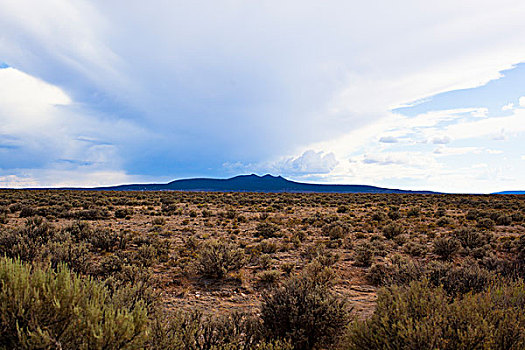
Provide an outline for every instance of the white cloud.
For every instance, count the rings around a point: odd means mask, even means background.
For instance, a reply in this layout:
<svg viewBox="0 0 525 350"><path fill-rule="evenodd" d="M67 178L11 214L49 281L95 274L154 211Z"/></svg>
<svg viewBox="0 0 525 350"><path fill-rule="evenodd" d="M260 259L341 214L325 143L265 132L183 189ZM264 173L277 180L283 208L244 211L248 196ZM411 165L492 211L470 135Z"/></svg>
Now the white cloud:
<svg viewBox="0 0 525 350"><path fill-rule="evenodd" d="M351 163L358 161L364 164L391 165L400 165L417 168L428 168L437 165L434 159L429 155L423 153L421 152L413 151L411 152L388 152L365 154L360 157L350 159Z"/></svg>
<svg viewBox="0 0 525 350"><path fill-rule="evenodd" d="M505 111L514 109L514 105L513 103L509 103L505 105L501 108L503 112L504 111Z"/></svg>
<svg viewBox="0 0 525 350"><path fill-rule="evenodd" d="M392 136L384 136L379 139L379 142L386 143L396 143L400 141L396 138L397 137Z"/></svg>
<svg viewBox="0 0 525 350"><path fill-rule="evenodd" d="M290 157L283 157L275 161L256 163L226 162L221 165L230 172L235 173L239 172L244 173L254 172L259 173L268 173L281 174L287 176L311 177L324 174L328 174L335 169L339 162L335 157L334 153L330 152L326 153L322 151L317 152L311 149L303 152L300 156Z"/></svg>
<svg viewBox="0 0 525 350"><path fill-rule="evenodd" d="M435 144L447 144L451 142L451 141L450 137L446 136L441 136L443 137L435 137L432 139L432 143Z"/></svg>
<svg viewBox="0 0 525 350"><path fill-rule="evenodd" d="M439 147L435 149L433 153L439 155L462 155L470 153L475 153L480 154L483 150L483 149L479 147Z"/></svg>
<svg viewBox="0 0 525 350"><path fill-rule="evenodd" d="M13 68L8 68L4 69L0 69L0 132L7 134L14 132L20 132L32 128L40 128L45 125L54 122L53 111L59 106L71 105L71 99L60 89Z"/></svg>
<svg viewBox="0 0 525 350"><path fill-rule="evenodd" d="M96 171L56 170L28 169L23 170L24 175L12 175L0 176L0 188L24 188L47 187L96 187L111 184L120 184L131 183L137 179L127 175L123 172L113 171Z"/></svg>
<svg viewBox="0 0 525 350"><path fill-rule="evenodd" d="M523 121L525 117L525 109L514 109L512 115L504 117L496 117L454 124L446 127L446 133L455 139L466 139L487 136L497 137L503 134L516 134L525 132L525 124Z"/></svg>
<svg viewBox="0 0 525 350"><path fill-rule="evenodd" d="M8 175L4 176L0 176L0 188L19 188L36 187L40 185L39 181L35 180L36 179L26 177L22 177L15 175Z"/></svg>
<svg viewBox="0 0 525 350"><path fill-rule="evenodd" d="M98 181L105 178L105 184L112 184L114 180L122 179L122 158L115 143L124 136L134 135L138 138L143 137L144 133L128 122L117 119L103 118L77 106L63 90L13 68L0 69L0 158L2 162L0 169L0 185L15 187L37 186L38 184L57 185L69 183L81 184L80 178L87 185L102 184ZM53 176L45 175L53 172ZM119 174L118 178L111 174ZM93 180L89 180L89 176L93 176ZM39 172L36 167L41 167Z"/></svg>
<svg viewBox="0 0 525 350"><path fill-rule="evenodd" d="M340 163L335 159L335 155L331 153L316 152L312 150L306 150L301 156L294 158L289 158L282 162L277 163L276 166L283 174L318 174L329 173Z"/></svg>
<svg viewBox="0 0 525 350"><path fill-rule="evenodd" d="M525 96L519 98L519 103L520 107L525 107Z"/></svg>

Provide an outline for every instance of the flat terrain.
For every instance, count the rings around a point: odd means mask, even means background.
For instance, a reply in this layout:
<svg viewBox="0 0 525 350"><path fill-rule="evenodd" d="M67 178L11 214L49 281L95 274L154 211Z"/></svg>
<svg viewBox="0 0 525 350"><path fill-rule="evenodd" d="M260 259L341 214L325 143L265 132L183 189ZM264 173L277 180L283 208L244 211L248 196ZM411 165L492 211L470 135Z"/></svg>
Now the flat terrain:
<svg viewBox="0 0 525 350"><path fill-rule="evenodd" d="M313 261L333 269L336 277L334 291L348 299L355 314L362 318L373 313L378 286L389 284L388 278L410 278L410 266L420 269L435 263L444 264L449 268L475 265L482 269L499 272L500 266L513 261L515 243L524 232L525 196L424 195L420 194L285 194L170 192L147 192L39 191L3 190L0 194L0 212L3 250L9 249L5 243L7 232L30 226L36 217L43 217L54 231L64 235L53 243L45 242L26 259L50 263L60 260L70 264L75 271L102 279L112 277L137 283L141 282L150 287L168 309L202 309L206 312L257 311L262 294L290 275L297 274ZM226 254L226 261L216 262L212 259L223 259ZM469 241L464 235L476 236Z"/></svg>

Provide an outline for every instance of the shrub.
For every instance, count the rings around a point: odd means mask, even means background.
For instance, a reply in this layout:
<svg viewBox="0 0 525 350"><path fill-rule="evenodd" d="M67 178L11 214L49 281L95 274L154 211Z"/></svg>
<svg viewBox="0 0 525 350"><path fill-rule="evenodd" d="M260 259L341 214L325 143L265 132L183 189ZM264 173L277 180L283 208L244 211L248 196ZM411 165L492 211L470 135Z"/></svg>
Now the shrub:
<svg viewBox="0 0 525 350"><path fill-rule="evenodd" d="M75 212L70 213L69 216L80 220L100 220L109 217L109 214L107 210L101 209L85 209L87 210L82 210Z"/></svg>
<svg viewBox="0 0 525 350"><path fill-rule="evenodd" d="M446 216L446 209L441 207L437 209L435 213L435 217L439 217L440 218Z"/></svg>
<svg viewBox="0 0 525 350"><path fill-rule="evenodd" d="M372 214L371 220L373 221L382 222L386 220L387 219L387 215L384 212L380 211L376 211L376 212Z"/></svg>
<svg viewBox="0 0 525 350"><path fill-rule="evenodd" d="M436 224L437 226L442 227L446 226L451 224L452 222L449 218L445 217L441 217L437 220Z"/></svg>
<svg viewBox="0 0 525 350"><path fill-rule="evenodd" d="M384 236L388 239L392 239L404 233L404 229L401 225L393 223L387 224L389 225L384 226L382 231Z"/></svg>
<svg viewBox="0 0 525 350"><path fill-rule="evenodd" d="M396 208L391 208L388 213L388 217L392 220L397 220L402 217L398 209Z"/></svg>
<svg viewBox="0 0 525 350"><path fill-rule="evenodd" d="M4 255L13 258L19 258L24 261L34 261L42 252L43 247L52 239L55 234L55 230L46 220L39 217L32 217L27 219L24 226L13 230L5 231L0 233L0 255Z"/></svg>
<svg viewBox="0 0 525 350"><path fill-rule="evenodd" d="M9 206L9 211L12 213L16 213L16 212L21 210L23 207L24 206L20 203L16 203Z"/></svg>
<svg viewBox="0 0 525 350"><path fill-rule="evenodd" d="M149 348L155 349L172 350L186 349L191 350L231 350L235 349L282 350L291 350L292 346L288 343L280 340L266 342L263 337L263 331L260 320L250 315L238 312L217 316L208 316L197 310L191 312L177 312L173 315L167 315L159 312L154 318L151 325L151 335L149 341Z"/></svg>
<svg viewBox="0 0 525 350"><path fill-rule="evenodd" d="M467 262L459 266L455 266L449 263L434 263L429 266L427 274L429 281L435 286L442 286L447 293L452 295L463 294L470 292L480 292L489 286L494 279L494 275L487 270L479 267L477 263L468 260Z"/></svg>
<svg viewBox="0 0 525 350"><path fill-rule="evenodd" d="M301 256L309 261L316 261L324 266L330 266L336 263L340 259L340 255L336 253L326 249L325 245L320 243L316 243L318 244L313 244L306 246L304 250L301 252Z"/></svg>
<svg viewBox="0 0 525 350"><path fill-rule="evenodd" d="M477 220L480 216L480 215L479 211L475 210L469 210L466 214L466 216L465 216L467 220Z"/></svg>
<svg viewBox="0 0 525 350"><path fill-rule="evenodd" d="M260 242L257 249L261 252L267 254L272 254L277 252L278 248L277 242L273 240L264 240Z"/></svg>
<svg viewBox="0 0 525 350"><path fill-rule="evenodd" d="M84 273L88 272L89 251L84 243L76 244L70 240L66 240L58 242L51 242L46 245L43 255L50 262L50 266L54 269L57 269L60 264L65 264L72 270L79 273Z"/></svg>
<svg viewBox="0 0 525 350"><path fill-rule="evenodd" d="M516 243L516 259L515 263L517 270L518 273L523 277L525 277L525 234L522 234Z"/></svg>
<svg viewBox="0 0 525 350"><path fill-rule="evenodd" d="M9 221L9 219L6 213L1 213L0 216L0 224L7 224Z"/></svg>
<svg viewBox="0 0 525 350"><path fill-rule="evenodd" d="M23 206L25 207L22 207L20 212L19 215L20 218L26 218L31 217L36 215L37 213L35 209L31 207Z"/></svg>
<svg viewBox="0 0 525 350"><path fill-rule="evenodd" d="M337 209L337 213L346 213L350 210L349 209L347 206L341 205L343 206L339 206Z"/></svg>
<svg viewBox="0 0 525 350"><path fill-rule="evenodd" d="M511 217L512 217L512 221L516 222L517 223L521 222L525 220L525 216L522 213L518 212L514 212L516 213L513 213Z"/></svg>
<svg viewBox="0 0 525 350"><path fill-rule="evenodd" d="M341 329L346 325L348 313L346 301L336 296L330 289L330 271L317 265L312 267L298 276L290 277L280 286L263 295L263 300L261 308L261 316L264 327L271 339L289 339L295 349L312 349L316 347L328 347L334 344L340 334Z"/></svg>
<svg viewBox="0 0 525 350"><path fill-rule="evenodd" d="M418 242L410 241L403 246L403 251L409 255L415 257L417 257L425 255L427 251L427 246Z"/></svg>
<svg viewBox="0 0 525 350"><path fill-rule="evenodd" d="M354 265L357 266L364 267L368 267L371 265L374 255L374 250L371 244L367 242L364 242L357 246L354 253Z"/></svg>
<svg viewBox="0 0 525 350"><path fill-rule="evenodd" d="M459 240L459 241L463 247L472 249L480 247L488 243L488 237L481 233L468 228L462 228L454 233L454 237Z"/></svg>
<svg viewBox="0 0 525 350"><path fill-rule="evenodd" d="M115 303L118 293L127 293L127 290L120 290L112 296L101 283L88 279L83 279L72 273L64 266L59 267L57 272L30 267L18 261L3 257L0 261L0 280L1 284L0 295L0 343L7 348L50 348L83 349L104 349L141 348L145 340L147 324L147 312L140 301L132 307Z"/></svg>
<svg viewBox="0 0 525 350"><path fill-rule="evenodd" d="M206 277L215 278L223 278L228 272L237 270L244 266L245 260L244 251L233 244L217 240L210 240L209 242L205 242L201 248L199 254L197 261L197 268L199 273Z"/></svg>
<svg viewBox="0 0 525 350"><path fill-rule="evenodd" d="M420 214L420 208L418 207L411 207L407 212L407 217L418 217Z"/></svg>
<svg viewBox="0 0 525 350"><path fill-rule="evenodd" d="M267 238L278 237L280 229L277 225L266 222L262 222L257 225L256 230L256 236L261 236L259 237Z"/></svg>
<svg viewBox="0 0 525 350"><path fill-rule="evenodd" d="M522 282L493 288L478 294L469 294L451 301L442 288L429 286L427 282L412 282L409 287L392 287L379 291L376 310L370 319L363 321L356 321L350 326L348 335L341 347L347 349L475 349L479 348L496 349L522 349L525 345L525 287Z"/></svg>
<svg viewBox="0 0 525 350"><path fill-rule="evenodd" d="M415 261L397 255L383 263L373 264L366 276L369 282L374 285L382 286L386 286L394 284L399 285L407 284L415 280L419 280L424 276L425 270L420 264Z"/></svg>
<svg viewBox="0 0 525 350"><path fill-rule="evenodd" d="M167 220L163 217L157 217L152 220L152 225L157 226L161 226L165 225L166 221Z"/></svg>
<svg viewBox="0 0 525 350"><path fill-rule="evenodd" d="M128 218L132 216L133 214L133 209L131 208L120 208L115 210L115 218Z"/></svg>
<svg viewBox="0 0 525 350"><path fill-rule="evenodd" d="M460 242L456 239L452 237L447 238L445 237L439 237L434 240L433 245L433 252L437 255L443 260L449 260L453 258L455 254L459 251L460 247Z"/></svg>
<svg viewBox="0 0 525 350"><path fill-rule="evenodd" d="M350 231L350 227L349 226L339 222L332 222L334 223L327 224L322 227L322 231L324 235L328 236L333 240L344 239Z"/></svg>
<svg viewBox="0 0 525 350"><path fill-rule="evenodd" d="M483 218L478 221L477 226L484 229L490 230L494 228L495 224L493 220L489 218Z"/></svg>
<svg viewBox="0 0 525 350"><path fill-rule="evenodd" d="M90 243L93 249L103 251L112 252L119 241L119 237L117 233L109 229L97 228L91 232L91 236L87 240L88 243Z"/></svg>
<svg viewBox="0 0 525 350"><path fill-rule="evenodd" d="M263 285L272 285L276 284L279 279L281 275L280 271L276 270L266 270L268 271L263 271L257 275L258 282Z"/></svg>
<svg viewBox="0 0 525 350"><path fill-rule="evenodd" d="M512 221L512 216L508 215L499 215L496 220L496 222L498 225L502 225L507 226L511 224L513 220Z"/></svg>
<svg viewBox="0 0 525 350"><path fill-rule="evenodd" d="M82 241L86 241L92 236L93 230L91 226L88 222L82 221L75 221L63 229L64 232L71 235L76 242Z"/></svg>

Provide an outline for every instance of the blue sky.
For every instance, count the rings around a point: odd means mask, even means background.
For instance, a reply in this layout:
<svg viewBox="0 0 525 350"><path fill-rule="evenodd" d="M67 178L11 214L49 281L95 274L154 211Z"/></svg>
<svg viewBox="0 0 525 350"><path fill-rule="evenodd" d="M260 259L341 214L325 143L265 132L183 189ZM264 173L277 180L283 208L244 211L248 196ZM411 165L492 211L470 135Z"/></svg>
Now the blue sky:
<svg viewBox="0 0 525 350"><path fill-rule="evenodd" d="M138 182L156 182L192 176L227 177L242 173L271 173L297 180L324 183L353 183L454 192L487 192L525 189L525 4L521 1L441 1L435 4L403 0L397 2L317 1L192 1L129 1L125 2L52 0L45 3L27 0L0 0L0 187L51 186L91 186Z"/></svg>

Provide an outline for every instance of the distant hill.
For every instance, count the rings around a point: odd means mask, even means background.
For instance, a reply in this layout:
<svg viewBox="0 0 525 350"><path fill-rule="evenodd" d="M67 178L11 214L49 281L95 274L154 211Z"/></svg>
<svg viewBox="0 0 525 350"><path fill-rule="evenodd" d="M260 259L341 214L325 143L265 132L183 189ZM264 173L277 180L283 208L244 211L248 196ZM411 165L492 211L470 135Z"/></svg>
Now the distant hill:
<svg viewBox="0 0 525 350"><path fill-rule="evenodd" d="M525 191L501 191L503 192L492 193L495 194L511 194L524 195L525 193Z"/></svg>
<svg viewBox="0 0 525 350"><path fill-rule="evenodd" d="M382 188L373 186L359 185L342 185L320 184L313 184L297 182L288 180L280 176L273 176L268 174L263 176L253 175L241 175L227 179L199 178L175 180L166 184L135 184L105 187L90 188L89 190L139 191L192 191L215 192L291 192L340 193L434 193L429 191L410 191L395 189ZM68 188L71 189L82 189L80 188Z"/></svg>

